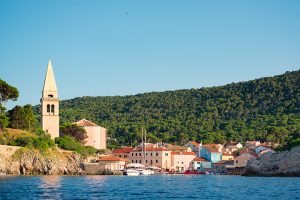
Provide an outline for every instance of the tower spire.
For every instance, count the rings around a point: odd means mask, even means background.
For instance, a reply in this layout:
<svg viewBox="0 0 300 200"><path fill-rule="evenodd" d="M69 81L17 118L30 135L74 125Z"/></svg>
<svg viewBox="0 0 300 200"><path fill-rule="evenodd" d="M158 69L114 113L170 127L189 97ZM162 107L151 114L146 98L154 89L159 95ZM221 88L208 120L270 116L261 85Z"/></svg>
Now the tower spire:
<svg viewBox="0 0 300 200"><path fill-rule="evenodd" d="M52 66L51 60L49 60L46 74L45 79L43 90L43 97L46 97L46 93L50 93L49 92L53 93L57 93L57 90L55 78Z"/></svg>

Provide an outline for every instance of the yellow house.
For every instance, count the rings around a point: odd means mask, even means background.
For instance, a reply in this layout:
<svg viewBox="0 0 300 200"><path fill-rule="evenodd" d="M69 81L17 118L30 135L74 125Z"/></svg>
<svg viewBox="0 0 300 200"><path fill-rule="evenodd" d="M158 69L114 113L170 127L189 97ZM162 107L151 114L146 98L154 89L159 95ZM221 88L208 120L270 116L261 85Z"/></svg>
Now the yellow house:
<svg viewBox="0 0 300 200"><path fill-rule="evenodd" d="M234 155L232 154L226 153L222 153L222 160L234 160Z"/></svg>

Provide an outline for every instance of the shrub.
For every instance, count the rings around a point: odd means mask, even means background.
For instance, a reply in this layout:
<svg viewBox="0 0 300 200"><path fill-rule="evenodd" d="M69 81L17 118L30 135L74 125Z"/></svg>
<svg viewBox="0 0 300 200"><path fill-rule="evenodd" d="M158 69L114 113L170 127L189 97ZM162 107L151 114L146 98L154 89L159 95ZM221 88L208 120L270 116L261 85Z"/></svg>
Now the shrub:
<svg viewBox="0 0 300 200"><path fill-rule="evenodd" d="M78 153L85 156L87 155L91 155L96 153L97 151L98 150L91 146L88 146L86 147L74 138L68 135L64 135L63 137L59 137L55 138L55 143L58 144L59 147L66 150L76 151Z"/></svg>
<svg viewBox="0 0 300 200"><path fill-rule="evenodd" d="M51 147L53 147L55 143L54 142L49 134L43 134L40 136L22 136L17 138L12 141L11 140L11 145L22 146L24 147L35 148L42 151L45 151Z"/></svg>

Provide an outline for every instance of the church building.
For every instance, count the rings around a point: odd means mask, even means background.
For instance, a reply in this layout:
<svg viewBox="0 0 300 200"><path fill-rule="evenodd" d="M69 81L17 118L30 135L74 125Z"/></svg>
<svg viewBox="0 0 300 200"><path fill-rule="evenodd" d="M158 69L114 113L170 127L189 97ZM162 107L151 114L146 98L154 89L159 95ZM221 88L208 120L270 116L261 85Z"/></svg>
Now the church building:
<svg viewBox="0 0 300 200"><path fill-rule="evenodd" d="M51 61L49 60L43 88L41 102L41 120L42 128L46 133L50 134L52 139L56 138L54 137L59 137L59 101L57 88L53 70L52 67Z"/></svg>

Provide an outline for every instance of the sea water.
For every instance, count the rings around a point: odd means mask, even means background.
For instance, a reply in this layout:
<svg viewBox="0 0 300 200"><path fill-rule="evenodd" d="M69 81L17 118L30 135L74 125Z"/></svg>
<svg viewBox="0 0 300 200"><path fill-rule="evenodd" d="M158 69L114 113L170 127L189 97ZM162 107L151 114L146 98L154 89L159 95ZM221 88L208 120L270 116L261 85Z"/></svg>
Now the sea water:
<svg viewBox="0 0 300 200"><path fill-rule="evenodd" d="M158 199L246 199L253 199L257 200L266 199L300 199L300 178L292 177L250 177L218 175L157 175L153 176L138 176L134 177L122 176L0 176L0 199Z"/></svg>

